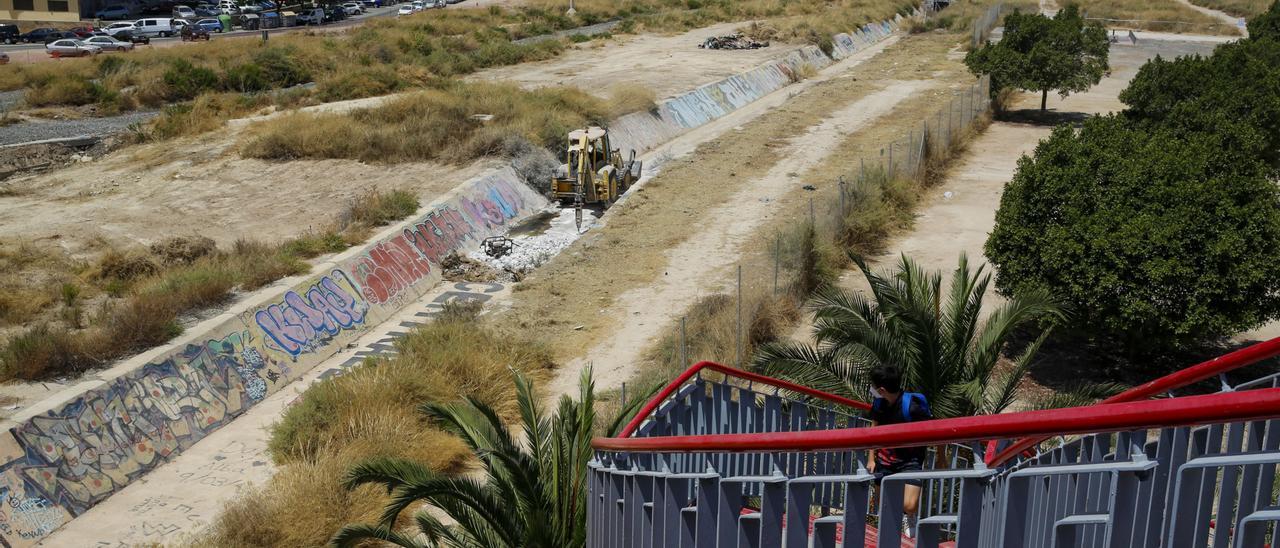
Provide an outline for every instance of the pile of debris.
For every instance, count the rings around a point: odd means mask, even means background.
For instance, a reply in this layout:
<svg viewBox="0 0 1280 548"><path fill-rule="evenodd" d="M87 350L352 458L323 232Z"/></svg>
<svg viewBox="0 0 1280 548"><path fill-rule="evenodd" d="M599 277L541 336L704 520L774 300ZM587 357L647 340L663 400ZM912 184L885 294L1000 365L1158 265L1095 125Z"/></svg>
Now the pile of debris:
<svg viewBox="0 0 1280 548"><path fill-rule="evenodd" d="M500 279L509 279L516 282L537 267L550 260L580 237L582 233L575 227L575 216L573 208L566 208L559 211L546 230L538 234L517 235L509 239L503 238L495 240L494 244L486 247L503 249L500 253L486 253L483 249L469 254L470 259L487 264L499 273ZM582 232L594 225L597 219L592 211L584 210Z"/></svg>
<svg viewBox="0 0 1280 548"><path fill-rule="evenodd" d="M748 37L740 32L728 35L708 37L703 43L699 45L700 48L709 49L756 49L770 46L768 41L759 41Z"/></svg>
<svg viewBox="0 0 1280 548"><path fill-rule="evenodd" d="M494 268L484 263L458 253L453 252L442 258L441 265L443 278L450 281L479 282L487 282L494 281L500 278L500 273L496 272Z"/></svg>

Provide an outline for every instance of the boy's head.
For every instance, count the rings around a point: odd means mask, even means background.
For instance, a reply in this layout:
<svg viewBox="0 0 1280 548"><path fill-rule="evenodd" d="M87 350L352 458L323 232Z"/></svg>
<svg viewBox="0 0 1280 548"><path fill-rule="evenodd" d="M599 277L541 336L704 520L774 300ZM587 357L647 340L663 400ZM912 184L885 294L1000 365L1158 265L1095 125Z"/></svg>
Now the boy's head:
<svg viewBox="0 0 1280 548"><path fill-rule="evenodd" d="M902 392L902 372L897 366L885 364L881 364L873 368L870 372L871 387L881 398L890 398L899 394Z"/></svg>

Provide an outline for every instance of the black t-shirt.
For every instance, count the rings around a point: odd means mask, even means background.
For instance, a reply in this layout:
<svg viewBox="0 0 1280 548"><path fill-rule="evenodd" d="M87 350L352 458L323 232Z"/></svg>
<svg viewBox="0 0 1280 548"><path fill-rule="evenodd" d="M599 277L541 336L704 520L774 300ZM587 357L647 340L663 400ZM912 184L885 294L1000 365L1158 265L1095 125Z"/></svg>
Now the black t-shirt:
<svg viewBox="0 0 1280 548"><path fill-rule="evenodd" d="M867 418L874 421L879 425L889 425L907 422L904 416L901 399L896 400L891 404L881 398L876 398L873 402L873 408L867 412ZM924 462L927 454L927 447L913 447L909 448L890 448L878 450L876 454L877 466L891 466L901 463L911 461ZM932 419L931 415L922 404L918 395L911 399L909 410L912 422L922 421Z"/></svg>

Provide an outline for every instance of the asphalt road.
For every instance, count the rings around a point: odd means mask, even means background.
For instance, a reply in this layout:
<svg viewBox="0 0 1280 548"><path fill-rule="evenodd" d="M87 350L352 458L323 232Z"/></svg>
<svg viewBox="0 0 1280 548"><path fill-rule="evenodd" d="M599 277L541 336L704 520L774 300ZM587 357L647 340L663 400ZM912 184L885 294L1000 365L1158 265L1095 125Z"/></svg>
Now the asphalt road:
<svg viewBox="0 0 1280 548"><path fill-rule="evenodd" d="M267 29L268 35L273 35L304 30L318 30L339 29L357 25L368 19L379 17L395 16L399 4L377 8L373 8L365 13L334 23L318 26L302 26ZM0 46L0 50L8 54L12 63L36 62L54 60L45 51L44 44L17 44L13 45ZM229 32L212 34L211 41L229 38L260 37L263 30L234 30ZM151 47L169 47L183 43L179 36L164 38L152 38L149 46L137 45L141 49Z"/></svg>

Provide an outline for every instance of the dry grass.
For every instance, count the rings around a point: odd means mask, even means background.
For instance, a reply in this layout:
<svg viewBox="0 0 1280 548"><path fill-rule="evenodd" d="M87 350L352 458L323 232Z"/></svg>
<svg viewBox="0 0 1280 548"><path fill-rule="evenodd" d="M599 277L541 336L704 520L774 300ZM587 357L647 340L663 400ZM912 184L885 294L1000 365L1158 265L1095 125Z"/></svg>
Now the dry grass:
<svg viewBox="0 0 1280 548"><path fill-rule="evenodd" d="M438 320L414 331L398 342L399 357L367 362L342 376L312 386L272 430L271 453L281 468L268 484L228 503L205 534L194 543L203 546L314 546L323 544L342 524L371 520L384 505L384 495L370 488L348 493L340 488L340 479L352 464L377 455L415 460L443 472L460 472L471 454L461 441L432 427L416 409L425 402L450 401L469 396L491 404L508 420L517 417L510 369L521 370L536 380L544 377L552 365L547 350L541 344L485 325L476 315L478 308L453 307Z"/></svg>
<svg viewBox="0 0 1280 548"><path fill-rule="evenodd" d="M1078 5L1087 18L1112 19L1104 23L1109 27L1130 28L1161 32L1168 32L1210 34L1234 36L1239 34L1235 26L1227 24L1213 17L1201 13L1174 0L1069 0L1059 3L1063 5L1072 4Z"/></svg>
<svg viewBox="0 0 1280 548"><path fill-rule="evenodd" d="M1258 15L1266 11L1275 0L1191 0L1193 4L1221 11L1234 16L1248 18Z"/></svg>
<svg viewBox="0 0 1280 548"><path fill-rule="evenodd" d="M656 108L657 98L655 92L651 89L642 85L634 84L625 84L619 83L610 88L608 94L608 102L607 117L612 118L617 118L630 113L652 110Z"/></svg>
<svg viewBox="0 0 1280 548"><path fill-rule="evenodd" d="M208 238L190 237L169 238L144 250L108 249L91 265L27 245L11 249L0 247L0 287L6 290L0 300L0 323L11 325L37 324L10 337L0 348L0 379L36 380L74 374L163 343L182 332L181 316L226 302L237 288L248 292L288 276L309 271L305 259L342 250L365 240L372 227L406 217L417 211L417 198L402 189L381 193L367 192L351 203L342 220L332 226L276 244L238 240L227 250L219 250Z"/></svg>
<svg viewBox="0 0 1280 548"><path fill-rule="evenodd" d="M401 97L379 106L343 114L296 113L259 123L250 129L241 149L242 154L252 157L283 160L306 158L346 158L372 162L388 162L434 160L459 162L502 151L504 141L512 137L521 137L543 146L559 144L566 132L589 123L600 123L606 118L606 108L602 101L578 89L557 87L526 90L507 84L452 81L439 87ZM486 121L480 115L493 117Z"/></svg>

